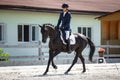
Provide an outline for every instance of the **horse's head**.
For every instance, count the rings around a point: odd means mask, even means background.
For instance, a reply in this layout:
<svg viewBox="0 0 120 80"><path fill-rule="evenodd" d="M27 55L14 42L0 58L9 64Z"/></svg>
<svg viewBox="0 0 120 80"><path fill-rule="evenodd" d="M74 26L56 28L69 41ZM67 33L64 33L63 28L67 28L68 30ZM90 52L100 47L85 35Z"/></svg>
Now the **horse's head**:
<svg viewBox="0 0 120 80"><path fill-rule="evenodd" d="M41 28L42 40L43 43L46 43L46 41L49 35L48 32L48 27L45 25L41 26L41 25L38 26Z"/></svg>
<svg viewBox="0 0 120 80"><path fill-rule="evenodd" d="M55 32L54 34L55 30L54 25L50 24L43 24L41 27L39 24L40 29L41 28L42 37L42 41L44 44L47 40L48 36L51 38L53 38L55 36Z"/></svg>

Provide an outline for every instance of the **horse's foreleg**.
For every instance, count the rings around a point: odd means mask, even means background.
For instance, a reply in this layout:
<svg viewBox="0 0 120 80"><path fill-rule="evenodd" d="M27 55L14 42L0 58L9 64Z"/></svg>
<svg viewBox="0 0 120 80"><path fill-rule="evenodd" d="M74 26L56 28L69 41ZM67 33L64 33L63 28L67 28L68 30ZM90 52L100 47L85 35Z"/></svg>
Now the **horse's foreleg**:
<svg viewBox="0 0 120 80"><path fill-rule="evenodd" d="M52 51L50 49L49 53L49 57L48 64L46 70L43 75L46 75L49 69L50 63L53 57Z"/></svg>
<svg viewBox="0 0 120 80"><path fill-rule="evenodd" d="M64 74L68 74L68 73L77 61L78 57L78 55L77 53L73 61L71 66L69 68Z"/></svg>
<svg viewBox="0 0 120 80"><path fill-rule="evenodd" d="M46 70L43 75L46 75L49 69L50 64L51 60L49 58L48 64Z"/></svg>
<svg viewBox="0 0 120 80"><path fill-rule="evenodd" d="M52 59L52 65L54 69L57 69L57 67Z"/></svg>
<svg viewBox="0 0 120 80"><path fill-rule="evenodd" d="M59 51L55 51L53 55L53 58L59 54L60 52ZM54 69L57 69L57 67L54 62L52 58L52 65Z"/></svg>

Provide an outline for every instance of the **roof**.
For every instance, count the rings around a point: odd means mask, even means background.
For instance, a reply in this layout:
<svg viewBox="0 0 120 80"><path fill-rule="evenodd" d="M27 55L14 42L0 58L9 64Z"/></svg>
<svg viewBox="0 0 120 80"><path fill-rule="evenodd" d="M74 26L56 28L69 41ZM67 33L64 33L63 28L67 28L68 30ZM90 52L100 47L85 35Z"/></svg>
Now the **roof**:
<svg viewBox="0 0 120 80"><path fill-rule="evenodd" d="M96 19L98 18L99 19L103 17L105 17L119 12L119 14L120 14L120 10L117 10L117 11L109 13L96 18ZM119 15L120 16L120 15Z"/></svg>
<svg viewBox="0 0 120 80"><path fill-rule="evenodd" d="M69 4L71 12L72 11L80 12L79 11L83 12L81 11L86 12L113 12L120 9L120 1L110 0L0 0L0 8L5 8L20 9L24 9L39 10L52 10L57 11L61 10L61 4L65 3Z"/></svg>

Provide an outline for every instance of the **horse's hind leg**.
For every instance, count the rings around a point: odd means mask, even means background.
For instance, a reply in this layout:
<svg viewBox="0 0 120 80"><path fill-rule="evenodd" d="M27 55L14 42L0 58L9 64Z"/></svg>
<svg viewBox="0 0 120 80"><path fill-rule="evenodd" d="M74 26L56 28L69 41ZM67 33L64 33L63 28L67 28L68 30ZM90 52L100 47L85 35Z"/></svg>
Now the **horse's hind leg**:
<svg viewBox="0 0 120 80"><path fill-rule="evenodd" d="M79 56L78 56L80 59L83 65L83 72L86 72L85 64L85 60L83 56L81 55L83 54L79 54Z"/></svg>
<svg viewBox="0 0 120 80"><path fill-rule="evenodd" d="M75 56L71 66L69 68L64 74L68 74L68 73L77 61L78 57L78 54L75 55L77 56Z"/></svg>

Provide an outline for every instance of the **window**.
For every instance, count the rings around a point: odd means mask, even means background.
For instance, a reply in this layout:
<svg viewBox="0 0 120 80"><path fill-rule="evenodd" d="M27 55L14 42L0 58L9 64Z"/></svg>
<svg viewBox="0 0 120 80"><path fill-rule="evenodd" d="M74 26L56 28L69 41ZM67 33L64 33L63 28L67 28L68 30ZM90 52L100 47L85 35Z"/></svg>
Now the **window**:
<svg viewBox="0 0 120 80"><path fill-rule="evenodd" d="M90 38L91 39L92 38L91 33L91 27L78 27L78 32L85 35L85 36Z"/></svg>
<svg viewBox="0 0 120 80"><path fill-rule="evenodd" d="M2 39L2 26L0 24L0 42Z"/></svg>
<svg viewBox="0 0 120 80"><path fill-rule="evenodd" d="M37 25L18 25L18 41L21 42L26 42L37 41L38 39L37 32L38 34L38 29Z"/></svg>
<svg viewBox="0 0 120 80"><path fill-rule="evenodd" d="M1 43L4 39L4 24L0 24L0 41Z"/></svg>

